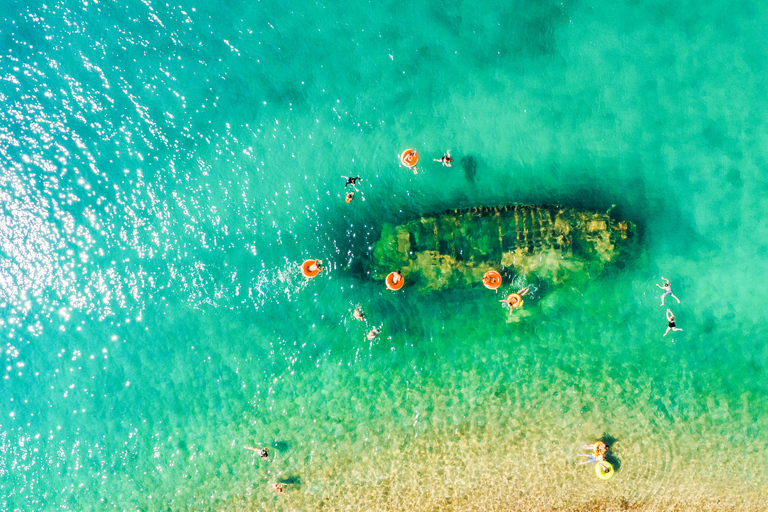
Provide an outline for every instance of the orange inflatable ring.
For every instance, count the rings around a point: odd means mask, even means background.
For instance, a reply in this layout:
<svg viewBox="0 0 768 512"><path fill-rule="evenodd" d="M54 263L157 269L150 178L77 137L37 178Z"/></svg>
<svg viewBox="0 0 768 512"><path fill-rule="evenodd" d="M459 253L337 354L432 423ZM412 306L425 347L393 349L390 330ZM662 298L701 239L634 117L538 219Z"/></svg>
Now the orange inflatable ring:
<svg viewBox="0 0 768 512"><path fill-rule="evenodd" d="M521 296L517 293L511 293L507 298L507 303L509 304L510 308L514 309L519 308L523 306L524 302Z"/></svg>
<svg viewBox="0 0 768 512"><path fill-rule="evenodd" d="M485 287L489 289L496 290L502 283L502 278L500 274L494 270L488 270L483 277L483 283Z"/></svg>
<svg viewBox="0 0 768 512"><path fill-rule="evenodd" d="M385 281L387 288L391 290L396 291L402 288L404 284L404 278L401 276L400 280L395 284L394 279L396 272L390 272L387 276Z"/></svg>
<svg viewBox="0 0 768 512"><path fill-rule="evenodd" d="M301 266L301 271L304 276L308 278L314 278L319 274L322 269L318 264L314 270L310 270L310 267L319 260L310 259L303 262Z"/></svg>
<svg viewBox="0 0 768 512"><path fill-rule="evenodd" d="M417 164L419 157L417 153L414 149L407 149L400 155L400 160L403 165L408 168L413 168Z"/></svg>

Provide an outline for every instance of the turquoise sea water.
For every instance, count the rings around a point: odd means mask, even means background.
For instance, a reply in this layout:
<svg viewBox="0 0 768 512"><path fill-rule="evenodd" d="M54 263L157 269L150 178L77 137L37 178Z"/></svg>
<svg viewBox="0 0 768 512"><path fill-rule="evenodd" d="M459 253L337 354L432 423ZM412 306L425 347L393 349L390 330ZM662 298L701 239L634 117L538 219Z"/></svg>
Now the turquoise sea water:
<svg viewBox="0 0 768 512"><path fill-rule="evenodd" d="M768 349L765 342L768 162L768 49L763 42L768 13L760 2L660 3L434 2L335 4L216 1L175 5L145 1L12 1L0 4L0 332L3 338L0 420L0 511L171 510L532 510L633 509L763 510L768 494ZM518 202L605 210L637 224L643 250L621 270L536 293L512 319L484 288L428 294L392 293L364 275L359 264L383 224L449 208ZM612 437L616 476L601 483L590 466L578 466L581 442ZM668 300L683 331L662 337L667 324L659 300L660 275L669 278L681 304ZM308 283L297 264L310 256L324 259L328 270ZM398 165L397 154L412 146L423 158L416 176ZM362 176L356 201L345 204L342 174ZM457 160L450 169L431 162L447 148ZM243 446L269 447L271 457L264 462ZM349 314L358 305L367 313L366 326ZM364 335L375 324L383 334L372 343ZM286 497L273 492L277 481L285 484Z"/></svg>

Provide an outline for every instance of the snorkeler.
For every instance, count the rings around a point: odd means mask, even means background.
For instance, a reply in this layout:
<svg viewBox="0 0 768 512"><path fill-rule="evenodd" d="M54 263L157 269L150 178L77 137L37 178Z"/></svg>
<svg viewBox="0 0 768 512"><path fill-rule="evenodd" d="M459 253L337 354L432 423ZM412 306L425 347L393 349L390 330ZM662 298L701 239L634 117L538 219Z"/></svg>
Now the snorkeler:
<svg viewBox="0 0 768 512"><path fill-rule="evenodd" d="M252 451L256 453L263 459L267 459L269 455L268 449L267 448L255 449L257 448L247 447L246 445L245 449Z"/></svg>
<svg viewBox="0 0 768 512"><path fill-rule="evenodd" d="M346 203L351 203L353 199L354 201L355 195L353 192L350 192L346 194L345 199Z"/></svg>
<svg viewBox="0 0 768 512"><path fill-rule="evenodd" d="M675 331L680 331L684 330L681 328L677 328L675 322L675 318L673 314L669 308L667 308L666 314L668 322L668 326L664 334L664 336L666 336L670 330Z"/></svg>
<svg viewBox="0 0 768 512"><path fill-rule="evenodd" d="M451 162L453 162L454 161L450 154L450 150L447 150L445 155L440 159L434 159L434 161L439 162L441 162L443 166L450 167L451 167Z"/></svg>
<svg viewBox="0 0 768 512"><path fill-rule="evenodd" d="M661 297L661 306L664 306L664 298L668 295L670 295L677 300L678 304L681 301L672 293L670 283L668 279L662 277L660 278L666 282L663 286L656 284L657 287L661 288L664 292Z"/></svg>
<svg viewBox="0 0 768 512"><path fill-rule="evenodd" d="M359 308L355 308L352 314L354 318L358 320L363 321L365 320L365 317L363 313Z"/></svg>
<svg viewBox="0 0 768 512"><path fill-rule="evenodd" d="M351 177L343 176L341 177L346 179L345 188L349 185L352 185L355 190L357 190L356 185L355 186L356 182L357 181L361 179L359 176L355 177Z"/></svg>
<svg viewBox="0 0 768 512"><path fill-rule="evenodd" d="M367 334L366 336L367 340L371 341L375 339L380 333L380 331L375 327L373 327Z"/></svg>

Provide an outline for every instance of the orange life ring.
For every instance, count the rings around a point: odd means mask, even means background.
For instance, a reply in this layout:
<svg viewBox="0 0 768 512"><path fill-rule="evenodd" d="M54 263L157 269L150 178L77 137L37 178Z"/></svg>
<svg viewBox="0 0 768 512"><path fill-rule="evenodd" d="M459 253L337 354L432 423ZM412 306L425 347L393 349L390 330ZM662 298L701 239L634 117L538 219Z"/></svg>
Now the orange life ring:
<svg viewBox="0 0 768 512"><path fill-rule="evenodd" d="M413 168L417 164L419 157L415 149L407 149L401 154L400 158L401 164L408 168Z"/></svg>
<svg viewBox="0 0 768 512"><path fill-rule="evenodd" d="M404 284L404 278L401 276L400 280L396 284L394 281L394 277L397 272L392 272L387 275L385 281L387 288L391 290L396 291L402 288Z"/></svg>
<svg viewBox="0 0 768 512"><path fill-rule="evenodd" d="M500 274L494 270L488 270L483 277L483 283L485 287L489 289L496 290L502 283L502 278Z"/></svg>
<svg viewBox="0 0 768 512"><path fill-rule="evenodd" d="M308 278L313 278L317 276L322 269L318 263L313 271L308 268L320 260L310 259L304 261L301 266L301 271L304 276Z"/></svg>
<svg viewBox="0 0 768 512"><path fill-rule="evenodd" d="M507 298L506 302L509 304L510 308L514 309L519 308L523 306L524 302L521 296L517 293L511 293Z"/></svg>

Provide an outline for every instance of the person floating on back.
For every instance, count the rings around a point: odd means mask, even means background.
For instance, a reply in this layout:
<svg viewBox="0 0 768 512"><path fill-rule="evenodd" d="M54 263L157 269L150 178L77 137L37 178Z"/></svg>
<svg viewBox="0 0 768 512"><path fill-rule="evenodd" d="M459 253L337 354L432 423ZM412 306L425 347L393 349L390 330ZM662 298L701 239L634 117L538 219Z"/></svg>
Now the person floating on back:
<svg viewBox="0 0 768 512"><path fill-rule="evenodd" d="M664 298L668 295L670 295L677 300L678 304L681 301L672 293L670 283L668 279L662 277L660 278L666 282L663 286L656 284L657 287L661 288L664 292L661 297L661 306L664 306Z"/></svg>
<svg viewBox="0 0 768 512"><path fill-rule="evenodd" d="M451 167L451 162L453 162L453 159L450 154L450 150L447 150L445 155L440 159L434 159L434 161L438 161L442 163L442 165L447 167Z"/></svg>
<svg viewBox="0 0 768 512"><path fill-rule="evenodd" d="M684 330L681 328L677 328L675 322L675 318L673 314L669 308L667 308L666 314L668 322L668 326L666 332L665 330L664 337L668 334L670 330L675 331L680 331Z"/></svg>
<svg viewBox="0 0 768 512"><path fill-rule="evenodd" d="M356 182L361 179L359 176L355 177L351 177L343 176L341 177L346 179L345 188L349 185L352 185L355 190L357 190L356 186Z"/></svg>

